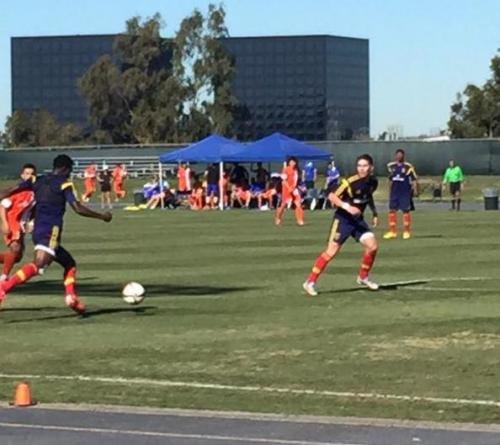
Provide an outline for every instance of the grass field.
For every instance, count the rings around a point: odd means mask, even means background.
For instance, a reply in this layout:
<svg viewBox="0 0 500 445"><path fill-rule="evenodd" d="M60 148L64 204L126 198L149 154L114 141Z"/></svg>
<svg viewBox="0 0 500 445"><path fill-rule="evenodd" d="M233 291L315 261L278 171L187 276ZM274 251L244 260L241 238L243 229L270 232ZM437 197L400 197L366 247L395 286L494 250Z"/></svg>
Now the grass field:
<svg viewBox="0 0 500 445"><path fill-rule="evenodd" d="M63 243L79 260L79 289L91 312L87 318L74 317L63 304L59 267L53 265L46 274L11 294L0 312L1 356L0 400L11 399L17 377L5 377L16 373L46 376L88 376L90 381L63 381L51 377L31 379L36 398L43 402L84 402L230 410L489 422L500 422L500 408L475 405L336 396L318 393L296 393L216 387L212 384L315 390L500 401L500 320L498 259L500 225L498 212L451 212L419 211L415 212L415 236L410 240L383 241L373 277L383 284L411 281L410 285L393 286L374 294L357 288L354 283L361 251L352 241L318 284L322 294L314 300L305 296L300 287L314 260L323 247L331 217L329 212L307 213L305 228L296 227L288 214L283 227L274 228L270 212L246 211L210 212L164 211L128 213L117 209L111 225L68 215ZM130 279L143 283L149 294L141 306L127 306L120 298L120 287ZM155 385L150 382L91 381L98 377L207 383L207 387Z"/></svg>

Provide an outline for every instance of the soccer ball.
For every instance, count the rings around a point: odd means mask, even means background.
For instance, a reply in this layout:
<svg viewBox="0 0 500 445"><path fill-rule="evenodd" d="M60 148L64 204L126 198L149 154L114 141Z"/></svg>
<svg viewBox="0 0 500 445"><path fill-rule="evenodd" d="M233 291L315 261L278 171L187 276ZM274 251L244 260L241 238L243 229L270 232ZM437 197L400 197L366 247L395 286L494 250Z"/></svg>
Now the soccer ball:
<svg viewBox="0 0 500 445"><path fill-rule="evenodd" d="M132 305L136 305L142 302L145 296L145 291L144 287L140 284L136 282L130 282L124 286L122 292L123 300L127 303Z"/></svg>

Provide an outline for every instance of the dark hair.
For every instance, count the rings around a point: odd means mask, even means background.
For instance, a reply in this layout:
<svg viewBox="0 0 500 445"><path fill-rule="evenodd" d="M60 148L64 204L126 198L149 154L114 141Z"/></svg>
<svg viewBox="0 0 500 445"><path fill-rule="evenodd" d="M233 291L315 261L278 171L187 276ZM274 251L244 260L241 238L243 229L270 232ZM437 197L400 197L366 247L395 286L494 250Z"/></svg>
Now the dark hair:
<svg viewBox="0 0 500 445"><path fill-rule="evenodd" d="M372 156L369 154L363 154L359 156L358 156L356 160L356 163L361 160L366 160L372 167L374 164L374 162Z"/></svg>
<svg viewBox="0 0 500 445"><path fill-rule="evenodd" d="M36 175L37 170L35 165L31 163L27 163L23 165L21 171L22 172L26 169L32 169Z"/></svg>
<svg viewBox="0 0 500 445"><path fill-rule="evenodd" d="M405 155L405 151L402 149L397 149L395 153L396 154L400 153L404 155Z"/></svg>
<svg viewBox="0 0 500 445"><path fill-rule="evenodd" d="M298 172L299 168L299 163L298 158L294 156L289 156L291 157L288 157L286 162L287 166L289 165L290 161L294 161L295 163L295 168Z"/></svg>
<svg viewBox="0 0 500 445"><path fill-rule="evenodd" d="M74 164L72 159L67 155L62 154L64 155L58 155L53 161L53 167L54 169L65 168L72 170L73 164Z"/></svg>

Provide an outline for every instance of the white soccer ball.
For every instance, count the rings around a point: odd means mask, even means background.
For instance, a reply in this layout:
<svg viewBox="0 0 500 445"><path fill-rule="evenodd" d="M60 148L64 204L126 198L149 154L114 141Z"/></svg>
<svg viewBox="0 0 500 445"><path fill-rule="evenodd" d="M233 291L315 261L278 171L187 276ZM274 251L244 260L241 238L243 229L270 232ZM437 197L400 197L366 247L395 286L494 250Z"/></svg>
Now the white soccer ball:
<svg viewBox="0 0 500 445"><path fill-rule="evenodd" d="M124 286L122 292L123 300L127 303L132 305L136 305L142 302L145 296L145 291L144 287L140 284L136 282L130 282Z"/></svg>

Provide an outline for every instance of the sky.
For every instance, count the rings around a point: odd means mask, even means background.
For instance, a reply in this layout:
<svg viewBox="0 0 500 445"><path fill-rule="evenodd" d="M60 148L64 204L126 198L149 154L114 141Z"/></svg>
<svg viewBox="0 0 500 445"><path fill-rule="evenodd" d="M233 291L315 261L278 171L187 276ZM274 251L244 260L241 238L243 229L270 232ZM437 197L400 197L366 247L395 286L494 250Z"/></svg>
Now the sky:
<svg viewBox="0 0 500 445"><path fill-rule="evenodd" d="M370 39L370 113L371 133L374 137L391 125L403 126L404 136L428 134L436 128L446 128L450 107L456 96L469 83L481 84L488 78L490 61L500 47L500 0L234 0L225 0L228 28L231 36L326 34L365 38ZM210 1L194 0L77 0L28 0L20 1L4 0L0 22L0 129L11 111L10 70L10 37L15 36L93 34L119 33L125 29L125 20L136 15L148 17L160 11L165 23L164 36L168 37L174 34L181 20L195 8L206 11Z"/></svg>

